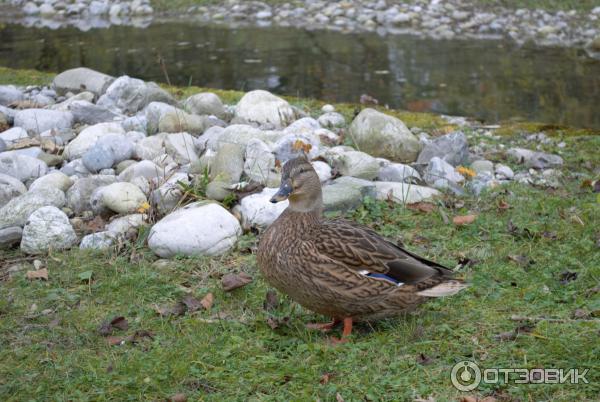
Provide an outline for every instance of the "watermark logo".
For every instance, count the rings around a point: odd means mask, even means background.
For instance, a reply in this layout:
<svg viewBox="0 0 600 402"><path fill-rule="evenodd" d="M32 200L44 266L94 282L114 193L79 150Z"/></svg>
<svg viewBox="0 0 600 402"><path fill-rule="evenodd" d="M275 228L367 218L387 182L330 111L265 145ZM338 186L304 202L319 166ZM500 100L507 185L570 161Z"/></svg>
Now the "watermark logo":
<svg viewBox="0 0 600 402"><path fill-rule="evenodd" d="M461 361L454 365L451 372L451 381L453 385L457 390L465 392L475 390L481 383L488 384L511 383L522 384L590 384L586 377L589 371L587 368L582 370L575 368L566 369L548 368L536 368L532 369L522 368L489 368L481 369L476 363L468 361Z"/></svg>

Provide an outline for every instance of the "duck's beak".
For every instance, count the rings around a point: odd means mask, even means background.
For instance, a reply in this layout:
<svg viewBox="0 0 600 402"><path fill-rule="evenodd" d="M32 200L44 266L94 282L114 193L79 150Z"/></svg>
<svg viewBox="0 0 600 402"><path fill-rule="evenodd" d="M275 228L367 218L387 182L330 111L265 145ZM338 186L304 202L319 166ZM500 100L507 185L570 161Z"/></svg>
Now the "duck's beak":
<svg viewBox="0 0 600 402"><path fill-rule="evenodd" d="M292 185L290 180L285 180L287 181L282 182L280 187L278 191L273 196L270 200L271 203L275 203L286 200L292 192L293 190Z"/></svg>

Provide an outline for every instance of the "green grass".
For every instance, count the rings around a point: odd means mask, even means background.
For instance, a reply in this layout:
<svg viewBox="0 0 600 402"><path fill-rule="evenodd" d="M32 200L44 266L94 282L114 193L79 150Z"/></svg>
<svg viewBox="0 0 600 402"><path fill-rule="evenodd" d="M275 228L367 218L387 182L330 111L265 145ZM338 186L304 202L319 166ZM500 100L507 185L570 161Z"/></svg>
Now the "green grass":
<svg viewBox="0 0 600 402"><path fill-rule="evenodd" d="M347 401L370 400L410 401L430 397L438 401L454 401L464 395L450 385L450 369L461 360L475 361L482 367L519 367L590 368L587 385L484 385L469 394L481 397L493 394L498 400L593 401L600 392L599 362L600 276L600 196L581 184L586 180L599 179L600 135L575 136L557 129L553 133L565 141L562 187L552 190L517 184L496 188L477 198L441 197L432 213L422 213L394 204L369 200L347 217L368 225L395 242L400 239L411 250L451 266L466 258L474 262L459 273L473 285L455 297L433 301L405 316L368 325L357 325L351 344L329 347L326 335L305 330L304 323L324 319L305 310L280 294L280 305L271 313L262 308L268 286L262 279L251 251L257 240L253 234L245 235L236 250L220 258L177 258L166 264L155 264L156 259L144 244L144 230L136 242L106 253L93 253L74 250L37 257L48 267L49 281L29 281L24 277L33 260L17 251L3 251L0 255L0 318L0 401L54 401L163 400L177 393L185 393L189 400L323 400L335 400L338 393ZM212 309L164 319L155 312L155 307L176 303L188 293L200 299L211 291L216 298ZM137 343L111 346L98 330L103 321L121 315L130 322L127 331L115 331L114 336L125 337L142 329L154 335ZM514 340L500 341L495 335L514 330L522 324L511 320L512 315L570 319L579 308L593 320L533 323L530 332L521 333ZM50 83L50 74L0 69L0 83ZM469 141L531 147L522 134L529 132L526 126L505 131L500 139L479 138ZM243 271L254 277L253 283L229 293L223 292L219 280L223 274ZM431 132L448 130L443 120L428 114L414 114L414 119ZM478 213L475 223L461 227L446 223L443 217ZM289 97L293 103L314 115L321 102ZM242 94L234 91L216 91L227 103L235 102ZM187 96L203 88L167 88L178 96ZM535 262L524 267L508 259L518 254ZM559 279L564 271L577 272L576 280L563 284ZM347 115L352 115L355 105L335 105ZM283 323L274 330L266 322L270 316ZM543 151L558 152L556 145L542 145ZM82 280L82 274L92 271L92 281ZM16 266L23 268L6 277L7 270ZM502 161L502 154L490 154L491 160ZM401 111L389 111L400 116L410 116ZM320 381L329 372L329 382Z"/></svg>

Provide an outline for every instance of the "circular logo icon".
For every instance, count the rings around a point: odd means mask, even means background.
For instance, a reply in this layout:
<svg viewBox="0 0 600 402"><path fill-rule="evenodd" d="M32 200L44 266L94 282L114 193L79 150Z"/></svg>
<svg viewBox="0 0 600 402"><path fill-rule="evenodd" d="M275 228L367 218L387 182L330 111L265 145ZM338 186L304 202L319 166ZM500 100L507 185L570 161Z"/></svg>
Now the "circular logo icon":
<svg viewBox="0 0 600 402"><path fill-rule="evenodd" d="M482 379L481 372L477 364L469 361L461 361L454 365L451 372L451 381L454 387L460 391L466 392L467 391L471 391L477 388Z"/></svg>

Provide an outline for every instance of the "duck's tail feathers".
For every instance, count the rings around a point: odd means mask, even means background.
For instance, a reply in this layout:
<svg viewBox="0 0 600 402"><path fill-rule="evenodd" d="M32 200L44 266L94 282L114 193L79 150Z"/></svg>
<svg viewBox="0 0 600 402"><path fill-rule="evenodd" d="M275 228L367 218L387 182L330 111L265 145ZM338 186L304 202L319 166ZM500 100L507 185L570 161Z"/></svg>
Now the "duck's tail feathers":
<svg viewBox="0 0 600 402"><path fill-rule="evenodd" d="M454 280L450 280L439 284L431 288L418 292L417 295L428 297L440 297L451 296L455 294L468 287L469 285L465 283L458 281Z"/></svg>

